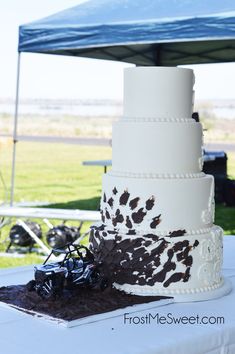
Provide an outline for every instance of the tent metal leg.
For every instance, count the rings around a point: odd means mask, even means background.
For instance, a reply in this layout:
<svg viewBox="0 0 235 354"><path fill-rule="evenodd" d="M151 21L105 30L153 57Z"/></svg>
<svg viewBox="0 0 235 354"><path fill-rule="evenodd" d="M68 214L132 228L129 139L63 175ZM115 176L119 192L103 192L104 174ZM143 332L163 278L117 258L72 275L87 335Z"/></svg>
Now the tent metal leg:
<svg viewBox="0 0 235 354"><path fill-rule="evenodd" d="M12 162L11 179L11 183L10 202L10 206L12 206L14 201L14 194L15 174L15 170L16 150L17 136L18 116L19 94L19 90L20 72L20 58L21 54L19 51L18 55L17 70L16 94L15 103L14 126L13 135L13 149Z"/></svg>
<svg viewBox="0 0 235 354"><path fill-rule="evenodd" d="M31 237L43 250L48 256L51 252L51 251L41 240L28 226L25 222L21 220L17 220L17 224L21 226Z"/></svg>

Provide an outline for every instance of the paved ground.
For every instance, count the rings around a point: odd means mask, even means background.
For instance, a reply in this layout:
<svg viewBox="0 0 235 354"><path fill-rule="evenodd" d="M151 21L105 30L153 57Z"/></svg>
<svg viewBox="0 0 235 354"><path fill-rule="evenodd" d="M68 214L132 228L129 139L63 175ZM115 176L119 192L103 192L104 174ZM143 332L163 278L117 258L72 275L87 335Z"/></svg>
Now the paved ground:
<svg viewBox="0 0 235 354"><path fill-rule="evenodd" d="M19 135L17 140L26 141L32 141L36 142L40 141L49 142L56 143L54 142L61 143L77 144L84 145L96 145L111 146L111 139L101 138L80 138L82 137L72 138L63 137L43 136L39 137L24 135ZM235 143L208 143L210 144L205 144L205 148L206 150L235 152ZM12 135L10 134L0 134L0 137L12 137Z"/></svg>
<svg viewBox="0 0 235 354"><path fill-rule="evenodd" d="M111 146L111 139L101 138L74 138L52 137L46 137L48 136L42 137L21 136L20 135L19 140L28 141L36 141L55 142L68 143L72 144L89 145L96 145ZM235 152L235 143L211 143L205 145L206 150L220 151L231 152Z"/></svg>
<svg viewBox="0 0 235 354"><path fill-rule="evenodd" d="M73 144L86 145L96 145L111 146L111 139L104 138L74 137L67 137L47 136L40 136L22 135L18 135L17 137L17 141L27 141L38 142L59 143ZM12 134L0 134L0 139L1 137L8 138L12 138Z"/></svg>

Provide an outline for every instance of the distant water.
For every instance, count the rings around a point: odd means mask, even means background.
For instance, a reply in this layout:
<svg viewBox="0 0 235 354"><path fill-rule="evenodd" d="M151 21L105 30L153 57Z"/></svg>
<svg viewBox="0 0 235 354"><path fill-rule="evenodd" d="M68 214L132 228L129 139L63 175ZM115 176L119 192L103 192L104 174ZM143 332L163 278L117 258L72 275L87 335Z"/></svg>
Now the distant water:
<svg viewBox="0 0 235 354"><path fill-rule="evenodd" d="M111 103L113 104L103 103L75 104L63 103L53 104L45 102L24 102L20 104L18 110L20 115L32 115L51 116L58 115L62 116L65 115L76 116L99 117L105 117L122 116L122 105L119 103ZM14 114L15 107L13 102L0 102L0 113L10 114Z"/></svg>
<svg viewBox="0 0 235 354"><path fill-rule="evenodd" d="M235 106L234 108L222 107L217 107L212 109L212 114L213 114L218 118L230 119L229 120L235 119Z"/></svg>
<svg viewBox="0 0 235 354"><path fill-rule="evenodd" d="M25 115L48 116L61 116L66 115L75 116L98 117L118 117L122 116L123 110L121 102L117 101L100 101L96 100L92 101L85 101L78 102L74 100L69 101L65 100L52 100L25 100L22 102L20 102L19 109L19 114ZM228 120L235 119L235 106L227 104L217 106L212 104L207 110L209 115L210 114L217 118L230 119ZM0 100L0 113L4 113L14 115L14 101ZM200 105L199 107L199 114L200 112Z"/></svg>

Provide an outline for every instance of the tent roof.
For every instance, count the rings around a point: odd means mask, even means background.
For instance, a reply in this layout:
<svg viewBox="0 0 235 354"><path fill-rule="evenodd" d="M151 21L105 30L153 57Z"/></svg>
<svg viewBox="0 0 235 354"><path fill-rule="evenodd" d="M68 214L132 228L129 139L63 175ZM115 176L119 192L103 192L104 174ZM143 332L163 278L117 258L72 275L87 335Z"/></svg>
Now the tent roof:
<svg viewBox="0 0 235 354"><path fill-rule="evenodd" d="M19 27L19 52L32 52L67 55L123 61L140 65L174 65L185 64L235 61L235 0L230 0L105 0L92 0L37 21Z"/></svg>

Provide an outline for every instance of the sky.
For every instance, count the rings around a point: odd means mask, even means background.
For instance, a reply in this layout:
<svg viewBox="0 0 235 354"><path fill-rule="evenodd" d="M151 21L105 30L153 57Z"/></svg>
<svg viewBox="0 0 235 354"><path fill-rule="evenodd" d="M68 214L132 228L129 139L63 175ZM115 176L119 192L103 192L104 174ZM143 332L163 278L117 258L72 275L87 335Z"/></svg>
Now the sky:
<svg viewBox="0 0 235 354"><path fill-rule="evenodd" d="M123 95L123 69L131 64L83 58L26 53L22 53L21 57L20 98L41 98L106 99L117 99L121 100ZM0 52L0 98L15 98L17 58L18 30L19 25L33 21L70 7L78 5L83 0L42 0L38 1L32 0L0 0L0 41L1 45ZM235 63L223 64L195 65L187 66L194 70L196 79L196 83L194 88L196 92L196 99L235 99Z"/></svg>

